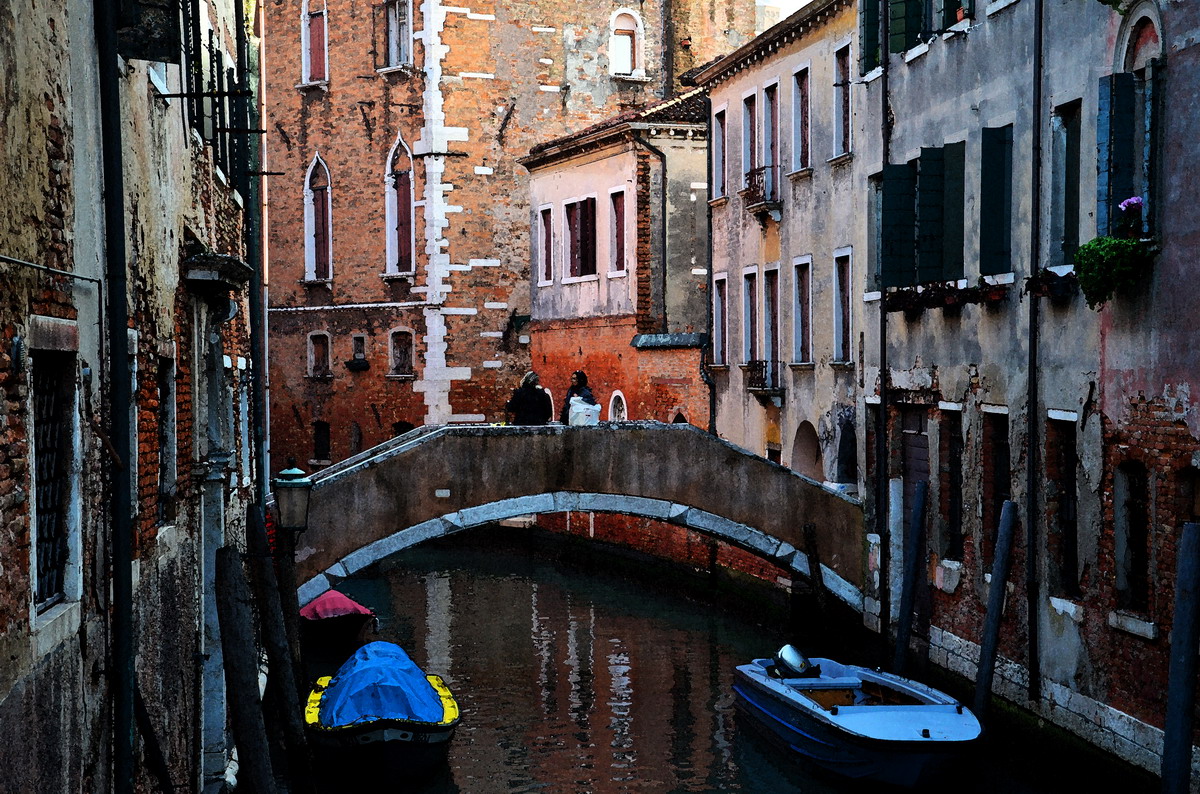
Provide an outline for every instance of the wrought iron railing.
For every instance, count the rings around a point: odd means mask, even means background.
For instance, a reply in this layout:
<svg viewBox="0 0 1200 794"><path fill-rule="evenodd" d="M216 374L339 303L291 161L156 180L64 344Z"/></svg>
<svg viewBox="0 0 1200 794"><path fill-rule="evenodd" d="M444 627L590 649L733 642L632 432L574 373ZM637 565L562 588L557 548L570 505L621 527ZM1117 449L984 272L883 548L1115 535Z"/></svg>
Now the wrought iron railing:
<svg viewBox="0 0 1200 794"><path fill-rule="evenodd" d="M756 391L783 391L783 363L779 361L753 360L746 364L746 385L749 390Z"/></svg>
<svg viewBox="0 0 1200 794"><path fill-rule="evenodd" d="M773 165L759 166L745 174L746 184L742 192L748 207L778 201L778 167Z"/></svg>

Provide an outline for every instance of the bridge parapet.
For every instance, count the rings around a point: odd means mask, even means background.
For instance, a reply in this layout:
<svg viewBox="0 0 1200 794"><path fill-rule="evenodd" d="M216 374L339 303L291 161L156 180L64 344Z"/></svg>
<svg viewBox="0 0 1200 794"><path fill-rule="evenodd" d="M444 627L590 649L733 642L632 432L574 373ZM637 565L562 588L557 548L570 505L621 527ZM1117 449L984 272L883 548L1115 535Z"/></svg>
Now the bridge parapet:
<svg viewBox="0 0 1200 794"><path fill-rule="evenodd" d="M649 517L689 527L738 545L808 576L809 549L805 545L803 526L812 522L820 560L851 601L864 582L866 547L862 509L857 501L689 425L652 422L620 422L588 427L451 425L419 428L316 474L308 530L300 538L296 564L308 598L329 586L330 577L345 576L394 551L431 539L512 516L569 510L622 513Z"/></svg>

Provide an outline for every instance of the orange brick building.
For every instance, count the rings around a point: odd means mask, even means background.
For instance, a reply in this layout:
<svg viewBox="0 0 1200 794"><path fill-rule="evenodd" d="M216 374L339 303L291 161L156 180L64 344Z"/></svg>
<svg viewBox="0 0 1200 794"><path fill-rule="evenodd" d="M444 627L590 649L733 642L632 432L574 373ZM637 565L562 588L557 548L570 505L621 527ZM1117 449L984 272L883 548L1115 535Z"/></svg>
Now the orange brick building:
<svg viewBox="0 0 1200 794"><path fill-rule="evenodd" d="M500 420L510 391L530 364L530 218L528 176L515 160L535 145L677 93L678 75L750 39L756 26L754 5L721 0L594 6L546 0L514 7L491 2L469 8L391 0L367 7L344 0L289 0L267 6L265 23L273 44L265 63L268 170L281 175L270 183L269 212L272 457L277 470L291 457L315 467L346 457L417 424ZM648 392L637 397L648 406L658 397ZM690 421L696 409L679 406ZM543 380L561 395L564 386Z"/></svg>

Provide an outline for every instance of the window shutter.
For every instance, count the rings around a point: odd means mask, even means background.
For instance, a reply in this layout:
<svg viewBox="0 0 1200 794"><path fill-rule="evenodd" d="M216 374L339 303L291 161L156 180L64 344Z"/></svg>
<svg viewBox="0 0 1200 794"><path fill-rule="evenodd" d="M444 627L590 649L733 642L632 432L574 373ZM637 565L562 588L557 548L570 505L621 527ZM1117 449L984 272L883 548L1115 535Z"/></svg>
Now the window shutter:
<svg viewBox="0 0 1200 794"><path fill-rule="evenodd" d="M940 148L922 148L918 163L917 182L916 186L917 270L918 284L942 280L943 263L944 211L944 151Z"/></svg>
<svg viewBox="0 0 1200 794"><path fill-rule="evenodd" d="M889 52L900 53L907 50L909 37L908 22L909 18L908 11L909 0L888 0L889 6Z"/></svg>
<svg viewBox="0 0 1200 794"><path fill-rule="evenodd" d="M1145 125L1142 145L1143 171L1145 175L1146 185L1142 215L1144 235L1153 235L1157 227L1156 216L1157 211L1159 146L1162 102L1160 98L1163 79L1163 68L1161 60L1153 59L1145 66L1144 93L1144 111Z"/></svg>
<svg viewBox="0 0 1200 794"><path fill-rule="evenodd" d="M412 202L412 184L410 170L395 173L396 197L397 239L398 262L397 267L397 272L409 272L414 270L413 253Z"/></svg>
<svg viewBox="0 0 1200 794"><path fill-rule="evenodd" d="M881 198L882 204L880 274L882 287L911 286L914 282L915 213L914 209L915 175L911 166L906 164L889 164L884 166L882 174Z"/></svg>
<svg viewBox="0 0 1200 794"><path fill-rule="evenodd" d="M879 66L881 61L880 46L880 0L865 0L861 3L860 28L860 37L861 45L859 54L860 66L860 73L865 74Z"/></svg>
<svg viewBox="0 0 1200 794"><path fill-rule="evenodd" d="M1113 231L1113 223L1119 212L1116 205L1133 194L1133 136L1135 97L1135 80L1132 74L1118 73L1100 78L1098 105L1097 138L1097 227L1098 234L1107 235Z"/></svg>
<svg viewBox="0 0 1200 794"><path fill-rule="evenodd" d="M594 275L596 271L596 198L588 198L584 200L581 236L583 253L582 270L582 275Z"/></svg>
<svg viewBox="0 0 1200 794"><path fill-rule="evenodd" d="M984 275L992 275L1011 271L1012 169L1011 163L1012 125L1003 128L983 128L981 146L980 245L980 272Z"/></svg>
<svg viewBox="0 0 1200 794"><path fill-rule="evenodd" d="M944 169L943 182L943 224L942 269L941 280L956 280L964 278L964 249L965 231L964 227L966 142L947 143L943 150Z"/></svg>

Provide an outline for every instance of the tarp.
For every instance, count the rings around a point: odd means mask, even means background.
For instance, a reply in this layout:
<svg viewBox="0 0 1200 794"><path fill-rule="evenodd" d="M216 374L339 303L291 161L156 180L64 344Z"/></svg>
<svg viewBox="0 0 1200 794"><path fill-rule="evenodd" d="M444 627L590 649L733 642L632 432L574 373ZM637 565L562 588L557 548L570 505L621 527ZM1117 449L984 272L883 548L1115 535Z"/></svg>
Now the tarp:
<svg viewBox="0 0 1200 794"><path fill-rule="evenodd" d="M336 590L328 590L316 598L300 610L301 617L310 620L314 620L353 615L373 615L372 611Z"/></svg>
<svg viewBox="0 0 1200 794"><path fill-rule="evenodd" d="M385 719L399 719L438 724L443 719L444 711L440 697L426 678L424 673L408 656L403 649L393 643L378 641L363 646L344 664L333 677L322 698L319 717L320 725L327 728L339 727Z"/></svg>

